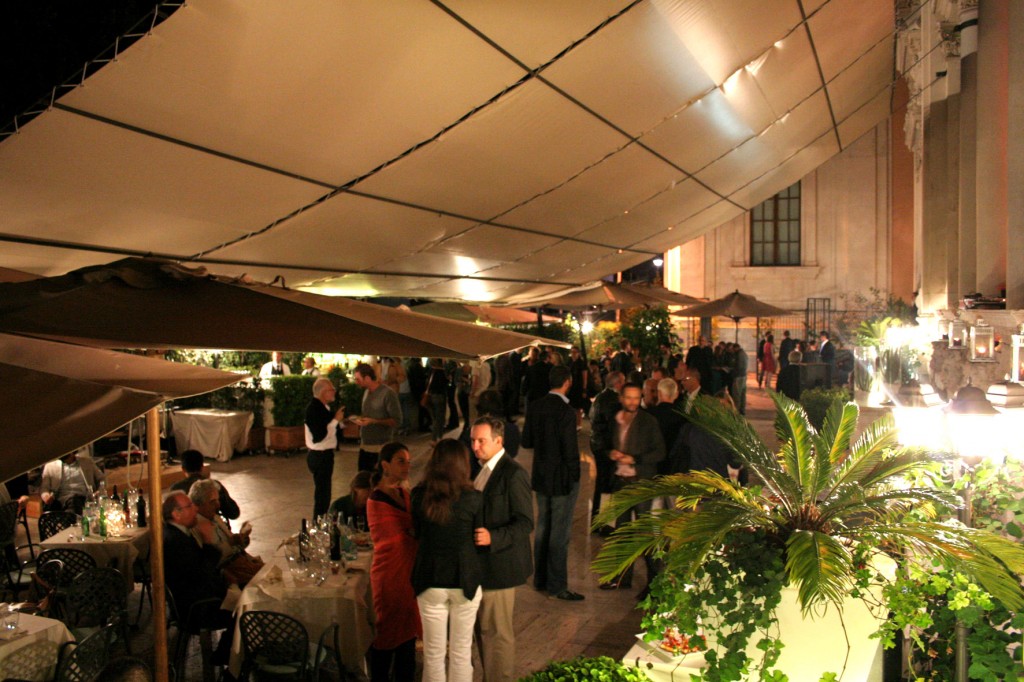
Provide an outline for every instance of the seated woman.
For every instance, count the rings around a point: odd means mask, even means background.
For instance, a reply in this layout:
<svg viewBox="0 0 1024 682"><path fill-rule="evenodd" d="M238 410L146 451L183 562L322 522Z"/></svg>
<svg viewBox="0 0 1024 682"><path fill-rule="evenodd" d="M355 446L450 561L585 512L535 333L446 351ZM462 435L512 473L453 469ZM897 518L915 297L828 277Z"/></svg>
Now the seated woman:
<svg viewBox="0 0 1024 682"><path fill-rule="evenodd" d="M340 520L347 523L350 519L355 523L357 528L366 528L366 516L367 502L370 496L372 488L371 479L372 471L359 471L350 482L350 490L349 494L338 498L331 503L328 514L337 514Z"/></svg>

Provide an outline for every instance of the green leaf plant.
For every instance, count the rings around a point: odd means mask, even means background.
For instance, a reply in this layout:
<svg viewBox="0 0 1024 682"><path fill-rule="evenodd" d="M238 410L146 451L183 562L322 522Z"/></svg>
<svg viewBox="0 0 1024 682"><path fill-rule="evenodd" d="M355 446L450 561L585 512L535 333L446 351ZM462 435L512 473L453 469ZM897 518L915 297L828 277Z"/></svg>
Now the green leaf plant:
<svg viewBox="0 0 1024 682"><path fill-rule="evenodd" d="M744 488L712 472L692 472L639 481L616 493L594 521L595 528L611 523L627 509L656 498L675 498L671 508L650 511L617 529L604 544L592 566L603 582L613 580L642 555L656 555L664 566L645 601L647 638L658 639L669 624L692 636L703 632L708 648L701 680L784 680L786 676L773 668L783 645L775 614L783 586L794 586L805 617L828 605L840 610L846 597L866 595L866 578L882 579L867 568L875 554L929 561L965 576L1014 611L1024 604L1018 575L1024 570L1024 550L1004 537L937 518L938 511L957 508L960 500L953 491L905 481L907 477L940 461L944 456L898 445L892 415L881 417L855 439L859 414L856 404L837 401L830 406L820 431L812 427L802 406L780 394L769 392L776 409L775 431L781 446L774 452L743 417L708 398L699 401L689 418L730 448L759 484ZM756 634L761 660L750 660L745 650Z"/></svg>

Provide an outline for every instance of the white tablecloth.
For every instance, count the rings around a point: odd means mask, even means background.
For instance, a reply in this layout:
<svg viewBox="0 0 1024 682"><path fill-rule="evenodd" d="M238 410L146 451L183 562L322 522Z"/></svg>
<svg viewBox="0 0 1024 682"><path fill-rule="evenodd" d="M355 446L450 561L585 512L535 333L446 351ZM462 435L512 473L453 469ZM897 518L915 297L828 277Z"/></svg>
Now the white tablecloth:
<svg viewBox="0 0 1024 682"><path fill-rule="evenodd" d="M90 537L81 541L81 529L76 526L61 531L41 543L42 549L65 548L80 550L92 556L100 567L113 567L124 575L130 593L134 588L132 567L136 558L140 557L144 559L149 556L150 536L150 527L129 529L119 537L108 537L105 541Z"/></svg>
<svg viewBox="0 0 1024 682"><path fill-rule="evenodd" d="M75 639L61 621L27 614L19 614L19 631L25 631L9 640L0 639L0 679L10 678L42 682L53 679L60 645Z"/></svg>
<svg viewBox="0 0 1024 682"><path fill-rule="evenodd" d="M191 449L198 450L206 456L222 462L230 461L235 450L244 451L248 444L248 436L254 420L253 413L246 411L236 411L216 409L201 409L180 410L172 413L173 430L178 453Z"/></svg>
<svg viewBox="0 0 1024 682"><path fill-rule="evenodd" d="M297 585L289 571L283 554L279 551L273 558L250 582L242 593L235 611L236 619L247 610L264 610L280 612L296 618L306 627L311 644L315 645L324 629L337 621L339 625L340 656L344 665L351 670L363 670L365 654L375 635L373 626L374 616L369 577L371 552L360 552L358 560L348 563L351 571L329 576L322 585ZM236 626L231 653L230 670L237 676L240 671L243 656L240 627ZM280 578L275 580L272 576L279 572Z"/></svg>

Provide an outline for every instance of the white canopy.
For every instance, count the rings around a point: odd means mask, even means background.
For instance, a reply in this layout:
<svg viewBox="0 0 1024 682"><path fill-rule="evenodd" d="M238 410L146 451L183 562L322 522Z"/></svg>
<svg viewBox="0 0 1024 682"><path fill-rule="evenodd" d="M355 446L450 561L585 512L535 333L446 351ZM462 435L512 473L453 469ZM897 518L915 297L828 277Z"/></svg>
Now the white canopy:
<svg viewBox="0 0 1024 682"><path fill-rule="evenodd" d="M795 181L885 119L890 111L894 20L892 0L439 0L302 0L191 0L102 68L91 66L85 81L0 144L0 266L51 276L128 255L151 255L204 263L220 275L249 274L266 281L281 273L290 286L312 285L327 293L513 302L548 297L638 263L721 224Z"/></svg>

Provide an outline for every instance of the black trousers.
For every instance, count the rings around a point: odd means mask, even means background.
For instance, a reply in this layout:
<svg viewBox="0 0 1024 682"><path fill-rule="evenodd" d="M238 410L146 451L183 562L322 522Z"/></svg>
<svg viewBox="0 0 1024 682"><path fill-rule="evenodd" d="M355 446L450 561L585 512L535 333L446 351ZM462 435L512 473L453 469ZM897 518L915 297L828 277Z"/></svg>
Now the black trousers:
<svg viewBox="0 0 1024 682"><path fill-rule="evenodd" d="M415 675L415 637L393 649L378 649L371 646L368 653L371 682L413 682Z"/></svg>
<svg viewBox="0 0 1024 682"><path fill-rule="evenodd" d="M309 450L307 457L307 466L313 477L314 487L314 495L313 518L324 515L328 512L331 500L331 489L334 466L334 450Z"/></svg>

